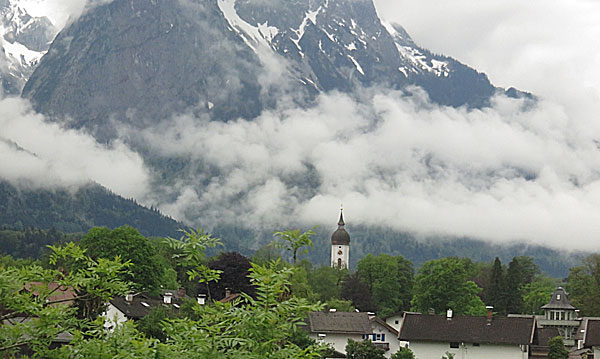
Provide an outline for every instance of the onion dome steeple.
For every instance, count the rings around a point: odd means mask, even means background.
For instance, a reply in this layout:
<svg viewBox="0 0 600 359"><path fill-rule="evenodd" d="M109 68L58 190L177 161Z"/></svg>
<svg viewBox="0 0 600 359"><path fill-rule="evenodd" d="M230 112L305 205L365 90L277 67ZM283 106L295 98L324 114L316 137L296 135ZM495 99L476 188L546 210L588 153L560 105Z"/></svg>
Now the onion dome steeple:
<svg viewBox="0 0 600 359"><path fill-rule="evenodd" d="M345 224L343 217L343 209L341 209L340 216L338 223L338 229L332 234L331 241L332 245L349 245L350 243L350 237L348 233L344 228Z"/></svg>

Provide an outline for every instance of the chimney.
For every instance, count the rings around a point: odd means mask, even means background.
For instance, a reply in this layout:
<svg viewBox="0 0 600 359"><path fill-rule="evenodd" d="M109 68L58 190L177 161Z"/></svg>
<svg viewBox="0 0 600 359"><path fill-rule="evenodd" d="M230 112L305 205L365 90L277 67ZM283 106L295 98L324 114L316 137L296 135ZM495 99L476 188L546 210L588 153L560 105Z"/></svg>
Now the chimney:
<svg viewBox="0 0 600 359"><path fill-rule="evenodd" d="M179 288L177 292L177 296L180 298L184 298L186 295L186 289L184 288Z"/></svg>
<svg viewBox="0 0 600 359"><path fill-rule="evenodd" d="M493 312L493 306L486 306L487 312L487 325L491 325Z"/></svg>
<svg viewBox="0 0 600 359"><path fill-rule="evenodd" d="M165 304L171 304L172 300L173 294L169 292L165 292L163 296L163 300Z"/></svg>
<svg viewBox="0 0 600 359"><path fill-rule="evenodd" d="M452 320L453 316L453 311L452 309L448 309L447 311L447 315L446 316L447 320Z"/></svg>
<svg viewBox="0 0 600 359"><path fill-rule="evenodd" d="M133 300L133 293L131 292L129 293L125 296L125 298L126 302L131 303Z"/></svg>
<svg viewBox="0 0 600 359"><path fill-rule="evenodd" d="M225 298L229 297L231 295L231 291L230 288L225 288Z"/></svg>
<svg viewBox="0 0 600 359"><path fill-rule="evenodd" d="M198 294L197 299L197 303L200 305L204 305L206 300L206 295L204 294Z"/></svg>
<svg viewBox="0 0 600 359"><path fill-rule="evenodd" d="M428 310L428 314L431 315L435 315L435 309L431 308Z"/></svg>

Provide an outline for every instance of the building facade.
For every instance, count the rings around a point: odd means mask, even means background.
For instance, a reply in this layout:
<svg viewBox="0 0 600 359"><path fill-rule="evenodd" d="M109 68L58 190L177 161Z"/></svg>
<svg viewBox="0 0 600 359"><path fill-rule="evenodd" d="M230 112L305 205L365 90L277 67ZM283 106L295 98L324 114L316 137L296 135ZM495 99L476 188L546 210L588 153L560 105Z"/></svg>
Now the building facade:
<svg viewBox="0 0 600 359"><path fill-rule="evenodd" d="M350 237L348 233L344 228L345 224L343 217L343 208L340 213L340 217L338 223L338 227L336 231L332 234L331 241L331 267L340 269L349 268L349 259L350 241Z"/></svg>

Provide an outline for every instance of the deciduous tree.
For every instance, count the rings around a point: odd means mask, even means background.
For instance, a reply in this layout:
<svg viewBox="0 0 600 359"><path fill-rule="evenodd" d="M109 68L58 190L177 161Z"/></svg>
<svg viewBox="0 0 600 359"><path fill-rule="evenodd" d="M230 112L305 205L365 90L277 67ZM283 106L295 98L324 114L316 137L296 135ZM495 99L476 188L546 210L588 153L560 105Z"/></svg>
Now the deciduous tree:
<svg viewBox="0 0 600 359"><path fill-rule="evenodd" d="M481 290L474 282L468 280L470 275L468 263L461 259L451 257L425 262L415 278L414 296L412 302L412 306L414 310L427 313L430 308L435 310L436 313L443 313L448 309L452 309L456 314L479 315L485 315L486 312L485 305L477 295Z"/></svg>

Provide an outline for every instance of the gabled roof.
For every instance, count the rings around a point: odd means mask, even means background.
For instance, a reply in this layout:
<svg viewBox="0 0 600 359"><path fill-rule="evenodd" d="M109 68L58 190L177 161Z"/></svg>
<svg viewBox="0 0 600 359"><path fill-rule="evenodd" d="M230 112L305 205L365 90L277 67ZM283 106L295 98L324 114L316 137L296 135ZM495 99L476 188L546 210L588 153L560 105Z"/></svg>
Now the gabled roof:
<svg viewBox="0 0 600 359"><path fill-rule="evenodd" d="M405 313L399 336L399 340L414 341L483 343L494 344L526 345L532 343L535 319L531 318L501 317L495 317L488 321L487 317L457 316L449 320L445 316L431 315L425 315L417 313Z"/></svg>
<svg viewBox="0 0 600 359"><path fill-rule="evenodd" d="M562 287L558 287L552 295L549 303L541 307L543 309L552 309L573 310L577 309L569 302L568 295Z"/></svg>
<svg viewBox="0 0 600 359"><path fill-rule="evenodd" d="M183 304L183 300L177 297L173 297L170 304L164 303L163 299L158 297L152 297L146 294L138 294L133 296L131 301L127 301L125 297L116 297L111 300L110 303L123 313L127 318L134 319L139 319L150 313L154 308L163 307L178 310L180 305Z"/></svg>
<svg viewBox="0 0 600 359"><path fill-rule="evenodd" d="M48 289L51 293L47 299L52 302L65 303L69 305L73 303L73 301L77 296L72 287L66 287L59 284L55 282L46 283L38 282L32 282L25 285L24 289L30 292L35 296L37 296L40 294L39 287L44 287Z"/></svg>
<svg viewBox="0 0 600 359"><path fill-rule="evenodd" d="M600 346L600 319L586 319L587 324L585 328L584 339L584 347Z"/></svg>
<svg viewBox="0 0 600 359"><path fill-rule="evenodd" d="M543 328L536 328L535 332L534 341L533 345L544 346L548 346L548 344L549 340L555 337L560 336L560 333L556 327L545 327Z"/></svg>
<svg viewBox="0 0 600 359"><path fill-rule="evenodd" d="M366 334L371 333L372 330L368 314L360 312L310 312L308 320L308 328L311 333L334 333L357 334Z"/></svg>

